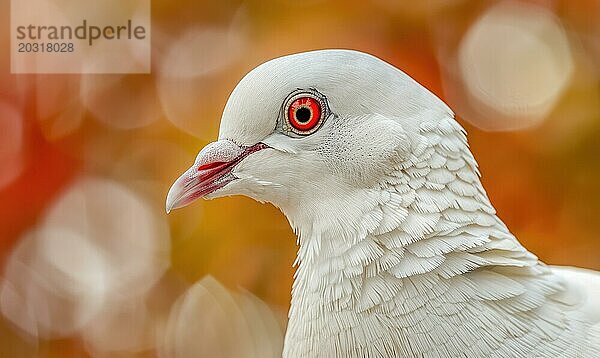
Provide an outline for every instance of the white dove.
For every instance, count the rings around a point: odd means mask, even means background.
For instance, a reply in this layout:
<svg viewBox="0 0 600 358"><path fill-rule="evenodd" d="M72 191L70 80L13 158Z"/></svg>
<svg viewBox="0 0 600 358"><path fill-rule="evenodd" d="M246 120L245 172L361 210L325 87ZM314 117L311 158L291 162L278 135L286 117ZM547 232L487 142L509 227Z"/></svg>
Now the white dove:
<svg viewBox="0 0 600 358"><path fill-rule="evenodd" d="M201 150L194 163L172 186L167 197L167 211L187 205L197 198L213 198L239 194L276 205L285 214L298 236L299 249L283 357L600 357L600 273L578 269L548 267L522 246L498 217L480 181L476 162L469 149L464 129L455 121L451 108L403 72L374 56L350 50L323 50L284 56L260 65L244 77L230 95L222 115L219 139Z"/></svg>

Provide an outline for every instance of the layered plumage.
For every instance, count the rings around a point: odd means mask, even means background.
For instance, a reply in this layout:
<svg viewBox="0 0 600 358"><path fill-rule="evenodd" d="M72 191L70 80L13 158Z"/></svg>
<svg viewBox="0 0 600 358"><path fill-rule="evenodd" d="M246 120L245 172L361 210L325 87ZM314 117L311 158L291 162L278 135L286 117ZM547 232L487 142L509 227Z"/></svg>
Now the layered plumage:
<svg viewBox="0 0 600 358"><path fill-rule="evenodd" d="M298 235L299 251L284 351L285 357L521 357L525 356L600 357L600 275L589 271L548 267L525 249L497 216L481 184L477 164L468 146L465 132L443 102L398 69L370 55L346 50L324 50L292 55L270 61L250 72L235 88L225 108L217 148L236 146L235 155L204 151L169 194L168 209L187 204L197 190L183 189L186 181L211 176L211 192L198 195L210 198L239 193L279 206ZM286 98L299 91L315 91L326 105L324 118L317 130L307 135L287 130ZM207 172L206 156L219 165L232 162L227 171Z"/></svg>

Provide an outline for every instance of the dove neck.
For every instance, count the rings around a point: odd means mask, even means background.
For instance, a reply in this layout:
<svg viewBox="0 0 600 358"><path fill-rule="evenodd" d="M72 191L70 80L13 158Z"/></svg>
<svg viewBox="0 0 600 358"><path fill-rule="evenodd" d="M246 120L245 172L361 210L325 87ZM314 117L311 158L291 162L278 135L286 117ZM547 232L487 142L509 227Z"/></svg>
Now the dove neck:
<svg viewBox="0 0 600 358"><path fill-rule="evenodd" d="M449 278L487 265L510 266L516 269L535 266L538 260L521 246L496 215L487 198L483 196L478 200L465 201L465 210L448 209L449 214L421 212L417 204L408 209L401 206L406 197L416 197L415 202L431 203L435 199L422 192L418 195L408 194L404 197L395 197L396 193L384 189L377 191L370 190L356 191L341 200L324 198L314 207L302 211L306 216L300 217L290 212L285 213L297 232L299 246L286 341L286 347L293 347L292 341L301 341L325 331L352 330L367 320L377 322L376 315L372 315L373 309L386 311L386 305L400 297L405 305L420 304L430 288L419 288L417 295L410 288L415 281L428 276L434 283L441 277ZM417 318L406 316L408 320Z"/></svg>

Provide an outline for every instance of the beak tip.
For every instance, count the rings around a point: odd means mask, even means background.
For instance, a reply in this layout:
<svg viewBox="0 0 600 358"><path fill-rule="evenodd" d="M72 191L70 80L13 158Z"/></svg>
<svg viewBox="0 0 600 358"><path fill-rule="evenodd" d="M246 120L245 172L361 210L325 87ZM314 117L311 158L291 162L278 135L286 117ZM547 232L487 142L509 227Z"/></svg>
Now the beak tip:
<svg viewBox="0 0 600 358"><path fill-rule="evenodd" d="M176 208L178 203L181 196L181 185L178 179L172 186L169 190L166 198L165 209L166 213L169 214L172 210Z"/></svg>

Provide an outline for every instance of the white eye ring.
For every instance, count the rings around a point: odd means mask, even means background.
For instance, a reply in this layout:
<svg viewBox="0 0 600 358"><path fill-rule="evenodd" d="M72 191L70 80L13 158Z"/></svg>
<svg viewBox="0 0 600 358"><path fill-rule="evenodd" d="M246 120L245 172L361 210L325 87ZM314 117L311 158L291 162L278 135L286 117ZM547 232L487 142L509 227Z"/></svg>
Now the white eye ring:
<svg viewBox="0 0 600 358"><path fill-rule="evenodd" d="M283 109L283 118L282 129L286 132L290 132L304 136L309 135L317 131L321 126L329 111L325 98L315 90L306 91L300 90L291 94L286 100ZM295 117L304 107L309 110L310 116L307 120L300 120Z"/></svg>

